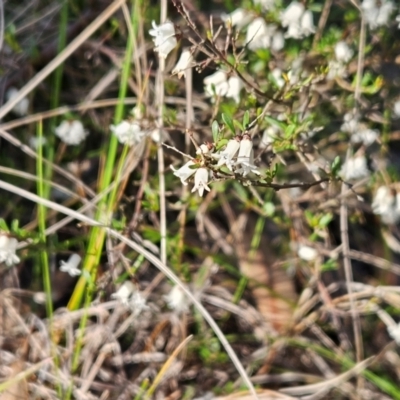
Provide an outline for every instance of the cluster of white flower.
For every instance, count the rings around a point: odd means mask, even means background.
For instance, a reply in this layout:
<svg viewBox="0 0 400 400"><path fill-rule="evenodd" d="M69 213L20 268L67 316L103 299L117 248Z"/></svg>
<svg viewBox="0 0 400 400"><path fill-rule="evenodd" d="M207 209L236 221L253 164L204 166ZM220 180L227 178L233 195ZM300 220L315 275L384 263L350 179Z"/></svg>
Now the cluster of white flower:
<svg viewBox="0 0 400 400"><path fill-rule="evenodd" d="M180 286L176 285L175 285L168 294L169 295L164 296L169 308L177 312L178 314L187 312L189 307L190 302Z"/></svg>
<svg viewBox="0 0 400 400"><path fill-rule="evenodd" d="M125 145L132 146L140 142L146 133L142 129L140 125L134 120L122 120L119 124L115 125L111 125L110 128L112 132L117 138L120 143Z"/></svg>
<svg viewBox="0 0 400 400"><path fill-rule="evenodd" d="M386 224L395 224L400 221L400 194L393 189L386 186L382 186L378 188L376 193L371 206L373 213L380 216L383 223Z"/></svg>
<svg viewBox="0 0 400 400"><path fill-rule="evenodd" d="M314 261L318 256L318 251L313 248L309 246L304 245L300 245L297 252L300 259L301 259L308 262Z"/></svg>
<svg viewBox="0 0 400 400"><path fill-rule="evenodd" d="M260 176L260 171L254 164L254 154L252 141L248 133L229 140L223 151L215 153L211 150L215 147L211 144L202 144L196 154L201 154L209 165L213 164L213 159L218 161L212 167L219 168L226 166L227 170L246 177L250 172ZM210 172L204 164L204 160L196 159L188 162L178 169L171 166L175 176L179 178L183 185L188 185L187 180L194 175L194 185L192 192L198 191L199 195L202 196L205 190L210 191L208 184L210 175Z"/></svg>
<svg viewBox="0 0 400 400"><path fill-rule="evenodd" d="M347 74L346 65L352 58L354 53L352 49L348 46L346 42L340 41L335 45L334 50L335 56L335 60L329 60L329 71L326 79L333 79L338 76L339 77L345 77Z"/></svg>
<svg viewBox="0 0 400 400"><path fill-rule="evenodd" d="M17 115L21 117L27 115L29 107L29 99L25 97L25 98L21 99L13 108L12 111ZM11 101L12 100L18 95L19 91L14 87L10 87L6 94L7 101Z"/></svg>
<svg viewBox="0 0 400 400"><path fill-rule="evenodd" d="M83 124L78 120L64 120L59 126L55 128L55 134L59 137L61 141L68 145L78 145L88 136L88 131L84 129Z"/></svg>
<svg viewBox="0 0 400 400"><path fill-rule="evenodd" d="M361 7L363 11L365 19L370 28L374 29L387 24L391 15L395 8L394 3L390 0L363 0Z"/></svg>
<svg viewBox="0 0 400 400"><path fill-rule="evenodd" d="M220 70L218 71L204 79L205 88L205 92L208 97L221 96L234 99L236 103L240 103L240 93L243 86L241 79L235 76L228 77L227 72Z"/></svg>
<svg viewBox="0 0 400 400"><path fill-rule="evenodd" d="M153 29L149 29L149 33L153 38L155 45L154 51L158 52L159 56L160 57L165 59L168 55L176 46L177 42L174 24L172 22L168 21L158 27L154 21L152 22Z"/></svg>
<svg viewBox="0 0 400 400"><path fill-rule="evenodd" d="M355 155L355 156L348 158L343 165L341 169L339 174L343 180L348 181L352 180L361 179L370 176L370 171L368 168L367 160L365 155Z"/></svg>
<svg viewBox="0 0 400 400"><path fill-rule="evenodd" d="M281 23L283 27L287 27L287 31L285 35L288 38L301 39L314 33L315 33L315 27L313 21L313 15L311 11L305 9L304 5L294 0L281 14Z"/></svg>
<svg viewBox="0 0 400 400"><path fill-rule="evenodd" d="M115 299L122 303L124 306L128 307L133 311L135 315L139 315L142 311L148 308L146 304L146 300L136 288L131 281L125 281L117 291L116 293L111 294L111 298Z"/></svg>
<svg viewBox="0 0 400 400"><path fill-rule="evenodd" d="M81 258L79 254L74 253L69 257L68 261L63 261L63 259L60 263L60 271L67 273L72 277L78 276L81 274L81 270L78 267L81 261Z"/></svg>
<svg viewBox="0 0 400 400"><path fill-rule="evenodd" d="M0 263L4 263L9 267L15 264L19 263L20 259L16 254L16 250L18 243L17 239L9 236L3 233L0 233Z"/></svg>
<svg viewBox="0 0 400 400"><path fill-rule="evenodd" d="M377 140L379 136L379 132L377 130L369 129L366 124L359 122L359 115L353 112L345 113L344 122L341 127L341 131L351 134L351 143L361 143L365 146L369 146Z"/></svg>
<svg viewBox="0 0 400 400"><path fill-rule="evenodd" d="M263 18L259 17L250 23L247 29L246 39L246 43L250 49L254 51L258 49L271 49L275 51L281 51L284 47L285 41L284 36L282 31L278 30L277 25L273 24L267 24Z"/></svg>

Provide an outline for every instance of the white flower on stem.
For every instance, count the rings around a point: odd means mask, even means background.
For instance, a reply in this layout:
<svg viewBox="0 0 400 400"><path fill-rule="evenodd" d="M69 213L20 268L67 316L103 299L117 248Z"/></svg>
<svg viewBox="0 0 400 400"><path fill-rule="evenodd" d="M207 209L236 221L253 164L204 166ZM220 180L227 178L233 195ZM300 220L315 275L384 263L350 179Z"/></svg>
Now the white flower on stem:
<svg viewBox="0 0 400 400"><path fill-rule="evenodd" d="M204 154L208 154L212 151L213 147L213 145L212 143L209 143L205 144L201 144L197 150L196 149L196 153L197 155Z"/></svg>
<svg viewBox="0 0 400 400"><path fill-rule="evenodd" d="M8 236L4 234L0 234L0 263L4 263L10 267L15 264L19 263L20 259L16 254L16 248L18 244L17 239Z"/></svg>
<svg viewBox="0 0 400 400"><path fill-rule="evenodd" d="M374 29L387 24L389 20L391 13L394 11L395 7L391 0L380 0L379 4L376 0L364 0L361 5L361 9L363 10L364 16L367 23L371 29Z"/></svg>
<svg viewBox="0 0 400 400"><path fill-rule="evenodd" d="M36 150L37 149L41 146L43 146L48 143L46 137L43 136L39 137L34 136L29 138L29 146L34 149Z"/></svg>
<svg viewBox="0 0 400 400"><path fill-rule="evenodd" d="M370 172L367 165L367 160L364 155L361 155L348 158L342 167L340 173L339 173L343 180L347 181L352 180L364 178L369 176Z"/></svg>
<svg viewBox="0 0 400 400"><path fill-rule="evenodd" d="M399 30L400 28L400 15L399 15L397 16L396 17L396 22L398 22L399 23L398 28Z"/></svg>
<svg viewBox="0 0 400 400"><path fill-rule="evenodd" d="M201 167L196 170L196 172L194 176L194 186L191 192L193 193L197 190L200 196L203 196L204 190L210 191L210 189L208 185L209 177L209 172L207 168Z"/></svg>
<svg viewBox="0 0 400 400"><path fill-rule="evenodd" d="M377 130L373 130L368 128L363 124L359 124L359 128L356 132L352 134L351 138L351 142L354 143L362 143L365 145L363 146L368 146L375 142L378 138L379 137L379 133Z"/></svg>
<svg viewBox="0 0 400 400"><path fill-rule="evenodd" d="M125 281L115 293L111 294L111 298L115 299L121 302L124 306L129 306L129 300L132 294L135 290L135 287L132 282L128 281Z"/></svg>
<svg viewBox="0 0 400 400"><path fill-rule="evenodd" d="M169 308L176 311L178 313L183 313L188 311L189 306L190 302L187 298L187 297L181 288L177 285L175 285L168 294L169 295L164 296Z"/></svg>
<svg viewBox="0 0 400 400"><path fill-rule="evenodd" d="M294 0L281 14L281 23L283 27L287 27L288 29L285 35L285 37L289 38L300 39L313 33L315 33L315 27L313 21L313 16L311 10L305 10L304 5Z"/></svg>
<svg viewBox="0 0 400 400"><path fill-rule="evenodd" d="M229 170L232 171L236 161L234 158L238 151L240 147L240 140L239 136L229 140L226 147L223 151L218 154L214 155L216 156L214 157L219 159L217 165L217 166L221 166L226 165Z"/></svg>
<svg viewBox="0 0 400 400"><path fill-rule="evenodd" d="M21 117L26 115L28 114L29 104L29 99L25 97L24 97L13 107L12 111L17 115ZM10 87L6 94L6 97L8 101L12 100L18 95L19 91L19 90L14 87Z"/></svg>
<svg viewBox="0 0 400 400"><path fill-rule="evenodd" d="M285 40L283 32L279 30L278 30L273 34L272 38L271 49L275 51L279 51L283 49L285 44Z"/></svg>
<svg viewBox="0 0 400 400"><path fill-rule="evenodd" d="M277 126L271 125L271 126L264 130L259 146L259 148L264 149L270 145L273 144L277 137L279 136L280 130Z"/></svg>
<svg viewBox="0 0 400 400"><path fill-rule="evenodd" d="M318 252L313 248L309 246L304 245L300 245L300 246L298 249L298 255L302 260L310 262L310 261L314 261L318 256Z"/></svg>
<svg viewBox="0 0 400 400"><path fill-rule="evenodd" d="M228 91L228 87L227 76L226 72L219 70L217 72L204 78L205 90L207 97L211 97L214 96L214 87L215 89L215 95L220 96L225 96Z"/></svg>
<svg viewBox="0 0 400 400"><path fill-rule="evenodd" d="M172 71L172 74L177 74L179 79L183 76L186 76L186 70L192 67L193 59L192 52L188 49L184 49L186 50L183 50L181 55L177 63Z"/></svg>
<svg viewBox="0 0 400 400"><path fill-rule="evenodd" d="M246 25L250 22L252 18L249 12L241 8L239 8L228 14L222 14L221 17L227 27L229 23L232 27L236 27L239 29L243 28Z"/></svg>
<svg viewBox="0 0 400 400"><path fill-rule="evenodd" d="M254 51L258 49L267 49L271 47L272 39L274 34L277 29L276 25L268 25L263 18L259 17L254 20L248 27L246 37L246 43L250 49Z"/></svg>
<svg viewBox="0 0 400 400"><path fill-rule="evenodd" d="M78 120L71 120L73 121L64 120L59 126L55 128L55 133L61 140L63 142L68 145L78 145L88 136L88 131L84 129L83 124Z"/></svg>
<svg viewBox="0 0 400 400"><path fill-rule="evenodd" d="M241 90L243 87L243 83L240 78L236 77L237 76L233 76L228 79L228 89L226 95L225 93L225 97L230 98L231 98L237 103L241 102L240 101L240 94Z"/></svg>
<svg viewBox="0 0 400 400"><path fill-rule="evenodd" d="M356 132L358 130L359 126L359 117L358 113L353 112L349 112L344 115L344 122L341 126L341 130L342 132L346 132L352 134Z"/></svg>
<svg viewBox="0 0 400 400"><path fill-rule="evenodd" d="M260 175L259 168L252 164L254 163L253 156L254 158L253 144L251 139L248 135L244 135L240 143L239 151L237 159L236 165L240 165L240 168L236 170L236 173L242 174L244 176L248 175L251 172Z"/></svg>
<svg viewBox="0 0 400 400"><path fill-rule="evenodd" d="M67 273L72 277L78 276L81 274L81 270L78 267L81 261L81 257L78 254L74 253L69 257L68 261L63 261L63 259L60 263L60 271Z"/></svg>
<svg viewBox="0 0 400 400"><path fill-rule="evenodd" d="M117 138L120 143L126 145L131 146L140 142L145 135L138 123L133 121L123 120L119 124L115 125L110 125L110 129Z"/></svg>
<svg viewBox="0 0 400 400"><path fill-rule="evenodd" d="M374 197L371 207L374 214L381 216L381 221L385 224L396 224L400 219L400 194L396 193L396 191L386 186L382 186L378 188L378 189Z"/></svg>
<svg viewBox="0 0 400 400"><path fill-rule="evenodd" d="M346 42L342 41L339 41L335 46L334 50L335 54L336 60L340 62L345 63L349 62L353 56L354 53L352 49L348 46Z"/></svg>
<svg viewBox="0 0 400 400"><path fill-rule="evenodd" d="M183 185L187 185L189 183L185 182L196 172L196 168L190 168L195 165L195 162L194 162L190 160L186 163L180 168L179 169L175 169L171 164L170 168L174 171L173 175L177 176L181 181Z"/></svg>
<svg viewBox="0 0 400 400"><path fill-rule="evenodd" d="M152 22L153 29L149 29L149 34L153 37L153 41L155 45L154 51L159 53L159 57L160 57L165 59L172 50L176 47L177 43L175 29L174 24L168 21L161 25L157 26L154 20Z"/></svg>
<svg viewBox="0 0 400 400"><path fill-rule="evenodd" d="M274 68L271 72L271 74L275 81L276 85L280 88L282 88L285 84L286 83L284 79L282 74L282 70L279 68Z"/></svg>

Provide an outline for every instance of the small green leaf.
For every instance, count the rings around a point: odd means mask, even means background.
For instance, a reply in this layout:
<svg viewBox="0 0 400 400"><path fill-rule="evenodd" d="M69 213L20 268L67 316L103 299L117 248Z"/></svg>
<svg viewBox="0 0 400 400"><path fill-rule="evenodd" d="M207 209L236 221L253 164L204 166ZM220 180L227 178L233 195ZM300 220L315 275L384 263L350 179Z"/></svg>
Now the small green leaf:
<svg viewBox="0 0 400 400"><path fill-rule="evenodd" d="M213 140L216 144L217 140L218 142L220 130L219 129L219 125L217 121L215 119L212 124L212 130Z"/></svg>
<svg viewBox="0 0 400 400"><path fill-rule="evenodd" d="M215 147L216 151L218 151L222 148L227 145L228 141L228 139L223 139L219 140L219 141L215 143Z"/></svg>
<svg viewBox="0 0 400 400"><path fill-rule="evenodd" d="M331 213L326 213L328 214L323 215L320 220L319 222L319 226L324 228L332 221L333 217Z"/></svg>
<svg viewBox="0 0 400 400"><path fill-rule="evenodd" d="M222 115L222 119L227 127L228 127L233 134L236 135L236 134L233 122L231 116L228 115L223 113Z"/></svg>
<svg viewBox="0 0 400 400"><path fill-rule="evenodd" d="M235 120L233 120L234 125L241 131L244 131L244 127L243 126L239 121Z"/></svg>
<svg viewBox="0 0 400 400"><path fill-rule="evenodd" d="M272 125L277 127L281 129L283 132L286 129L287 125L281 121L280 121L268 116L266 116L264 117L265 121L266 121Z"/></svg>
<svg viewBox="0 0 400 400"><path fill-rule="evenodd" d="M339 156L336 156L333 162L332 163L331 167L332 175L335 176L336 176L340 169L341 165L341 161Z"/></svg>
<svg viewBox="0 0 400 400"><path fill-rule="evenodd" d="M248 128L250 119L250 114L248 110L244 113L243 120L243 127L245 131Z"/></svg>

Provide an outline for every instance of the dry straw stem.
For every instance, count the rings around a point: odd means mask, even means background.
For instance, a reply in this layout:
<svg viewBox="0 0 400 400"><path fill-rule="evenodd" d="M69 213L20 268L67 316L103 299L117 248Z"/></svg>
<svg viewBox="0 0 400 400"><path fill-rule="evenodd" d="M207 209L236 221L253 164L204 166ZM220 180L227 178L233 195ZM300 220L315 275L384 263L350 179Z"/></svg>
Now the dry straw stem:
<svg viewBox="0 0 400 400"><path fill-rule="evenodd" d="M101 223L80 213L46 199L40 197L23 189L9 183L0 180L0 188L32 201L32 202L43 205L84 223L93 226L98 226L104 228L107 234L124 243L138 253L142 255L151 263L156 267L168 278L181 288L210 326L220 341L252 395L254 399L258 399L255 389L248 375L233 349L229 343L221 330L210 314L167 265L161 262L162 261L140 245L124 236L120 233L108 227L104 227Z"/></svg>
<svg viewBox="0 0 400 400"><path fill-rule="evenodd" d="M25 97L43 81L48 76L58 67L79 47L99 28L104 24L106 20L118 10L125 1L126 0L116 0L106 9L78 36L58 55L37 74L22 88L20 90L15 98L11 99L0 108L0 120L11 111L18 102Z"/></svg>

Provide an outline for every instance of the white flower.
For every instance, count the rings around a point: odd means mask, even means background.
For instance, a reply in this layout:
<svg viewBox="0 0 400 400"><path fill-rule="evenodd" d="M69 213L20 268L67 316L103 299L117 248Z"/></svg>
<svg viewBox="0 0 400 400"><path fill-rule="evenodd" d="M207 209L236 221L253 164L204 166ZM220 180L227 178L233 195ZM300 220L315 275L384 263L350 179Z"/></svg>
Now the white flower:
<svg viewBox="0 0 400 400"><path fill-rule="evenodd" d="M211 144L201 144L197 150L196 149L196 153L197 155L204 154L209 154L211 151L213 147L213 145Z"/></svg>
<svg viewBox="0 0 400 400"><path fill-rule="evenodd" d="M294 0L281 14L281 23L283 27L287 27L288 29L284 37L300 39L311 34L315 32L315 27L313 21L313 16L311 10L305 10L304 5Z"/></svg>
<svg viewBox="0 0 400 400"><path fill-rule="evenodd" d="M78 267L81 261L81 257L78 254L74 253L69 258L67 262L63 261L63 259L60 263L60 271L67 273L72 277L81 275L81 271Z"/></svg>
<svg viewBox="0 0 400 400"><path fill-rule="evenodd" d="M59 126L55 128L55 133L65 144L70 145L78 145L85 139L89 132L85 130L82 123L78 120L74 120L70 121L64 120Z"/></svg>
<svg viewBox="0 0 400 400"><path fill-rule="evenodd" d="M396 22L398 22L399 23L398 28L400 29L400 13L397 17L396 15Z"/></svg>
<svg viewBox="0 0 400 400"><path fill-rule="evenodd" d="M253 144L251 138L246 134L242 139L240 143L239 151L236 164L242 166L236 170L236 173L239 173L245 176L252 172L260 176L260 173L255 165L253 165Z"/></svg>
<svg viewBox="0 0 400 400"><path fill-rule="evenodd" d="M396 100L393 106L393 113L396 118L400 118L400 99L399 99L397 100Z"/></svg>
<svg viewBox="0 0 400 400"><path fill-rule="evenodd" d="M378 188L376 193L371 206L372 210L375 215L380 215L381 219L384 224L396 224L400 219L400 194L398 194L393 190L386 186L382 186Z"/></svg>
<svg viewBox="0 0 400 400"><path fill-rule="evenodd" d="M339 41L335 46L334 50L337 61L344 63L346 63L350 61L354 53L352 49L348 46L346 42L342 41Z"/></svg>
<svg viewBox="0 0 400 400"><path fill-rule="evenodd" d="M271 126L264 130L259 147L262 149L264 149L274 142L278 136L280 132L280 130L277 126L273 125L271 125Z"/></svg>
<svg viewBox="0 0 400 400"><path fill-rule="evenodd" d="M130 297L135 290L135 287L131 281L125 281L120 287L117 291L116 293L111 294L111 298L116 299L122 303L124 305L129 306L129 301Z"/></svg>
<svg viewBox="0 0 400 400"><path fill-rule="evenodd" d="M277 28L275 25L267 25L263 18L259 17L254 20L248 27L246 37L246 43L250 49L254 51L258 49L266 49L271 47L272 38Z"/></svg>
<svg viewBox="0 0 400 400"><path fill-rule="evenodd" d="M318 256L318 252L314 248L304 245L300 245L299 249L298 250L298 257L305 261L311 261L315 260Z"/></svg>
<svg viewBox="0 0 400 400"><path fill-rule="evenodd" d="M277 86L280 88L282 88L285 84L286 83L284 79L282 74L282 70L278 68L274 68L271 72L271 74L273 77Z"/></svg>
<svg viewBox="0 0 400 400"><path fill-rule="evenodd" d="M229 24L233 27L237 27L239 29L243 28L246 25L250 22L252 18L250 14L245 10L241 8L238 8L231 13L229 14L222 14L220 18L224 21L226 26Z"/></svg>
<svg viewBox="0 0 400 400"><path fill-rule="evenodd" d="M219 158L217 165L218 166L226 165L229 170L232 171L236 161L235 162L234 158L240 147L240 141L239 137L235 137L234 139L230 139L227 144L226 148L221 152L220 153L215 155L215 158Z"/></svg>
<svg viewBox="0 0 400 400"><path fill-rule="evenodd" d="M179 313L186 312L188 309L190 302L181 288L177 285L175 285L168 294L169 295L164 296L169 308L174 310Z"/></svg>
<svg viewBox="0 0 400 400"><path fill-rule="evenodd" d="M181 179L181 181L183 185L187 185L188 183L186 182L188 178L189 178L196 172L196 168L190 168L190 167L195 165L195 163L191 160L186 163L180 168L176 170L171 164L170 168L174 171L173 175L174 175Z"/></svg>
<svg viewBox="0 0 400 400"><path fill-rule="evenodd" d="M365 19L371 29L375 29L376 28L387 24L389 20L391 14L395 8L393 3L389 0L380 0L379 5L376 0L364 0L361 5L362 11L363 9Z"/></svg>
<svg viewBox="0 0 400 400"><path fill-rule="evenodd" d="M12 111L17 115L22 117L28 114L29 104L29 99L25 97L26 98L22 98L13 108ZM12 87L6 92L6 97L8 101L12 100L18 95L19 91L19 90L14 87Z"/></svg>
<svg viewBox="0 0 400 400"><path fill-rule="evenodd" d="M367 165L367 161L365 156L362 155L349 158L343 165L340 172L340 175L345 181L350 180L360 179L369 176L370 172Z"/></svg>
<svg viewBox="0 0 400 400"><path fill-rule="evenodd" d="M110 124L110 128L112 132L116 136L118 140L121 144L125 144L129 146L139 143L144 136L145 136L145 132L143 132L139 124L133 121L124 120L115 126Z"/></svg>
<svg viewBox="0 0 400 400"><path fill-rule="evenodd" d="M212 97L214 94L213 88L215 88L215 95L219 96L223 96L234 99L237 104L240 100L240 92L243 87L243 84L240 79L234 76L228 79L227 74L223 71L220 70L209 76L204 79L205 88L205 92L208 97Z"/></svg>
<svg viewBox="0 0 400 400"><path fill-rule="evenodd" d="M241 102L240 101L240 92L243 87L243 83L240 78L236 77L237 76L233 76L229 78L228 83L228 89L224 97L231 98L237 103Z"/></svg>
<svg viewBox="0 0 400 400"><path fill-rule="evenodd" d="M158 27L154 21L152 22L153 29L149 29L149 34L154 37L153 40L155 44L155 48L154 51L158 52L161 58L166 58L170 52L176 47L177 43L174 25L169 21L168 21Z"/></svg>
<svg viewBox="0 0 400 400"><path fill-rule="evenodd" d="M186 76L186 70L192 67L193 57L191 51L187 49L186 49L184 50L183 50L181 55L177 63L172 71L172 74L177 74L179 79L183 76Z"/></svg>
<svg viewBox="0 0 400 400"><path fill-rule="evenodd" d="M399 324L388 326L387 329L389 335L399 346L400 344L400 322Z"/></svg>
<svg viewBox="0 0 400 400"><path fill-rule="evenodd" d="M341 126L341 130L342 132L346 132L352 134L356 132L358 130L359 126L359 117L358 113L353 112L349 112L344 115L344 122Z"/></svg>
<svg viewBox="0 0 400 400"><path fill-rule="evenodd" d="M329 60L328 67L327 80L332 80L336 78L334 77L342 77L342 78L347 76L347 70L345 65L341 62L334 60Z"/></svg>
<svg viewBox="0 0 400 400"><path fill-rule="evenodd" d="M209 178L209 173L207 169L203 167L197 169L194 178L194 186L191 192L193 193L197 190L200 196L203 196L204 190L210 191L210 189L208 185L207 185Z"/></svg>
<svg viewBox="0 0 400 400"><path fill-rule="evenodd" d="M16 254L16 248L18 244L17 239L8 236L4 234L0 234L0 263L4 263L10 267L14 264L19 263L20 259Z"/></svg>
<svg viewBox="0 0 400 400"><path fill-rule="evenodd" d="M223 71L219 70L217 72L204 78L205 92L208 97L212 97L214 94L213 86L215 89L215 95L220 96L225 96L228 90L227 74Z"/></svg>
<svg viewBox="0 0 400 400"><path fill-rule="evenodd" d="M351 142L354 143L362 143L366 146L368 146L375 142L378 138L380 133L376 130L369 129L363 124L359 124L359 128L356 132L352 134L351 138Z"/></svg>
<svg viewBox="0 0 400 400"><path fill-rule="evenodd" d="M275 51L279 51L283 49L285 44L285 40L283 32L279 30L278 30L273 34L272 38L271 49Z"/></svg>

